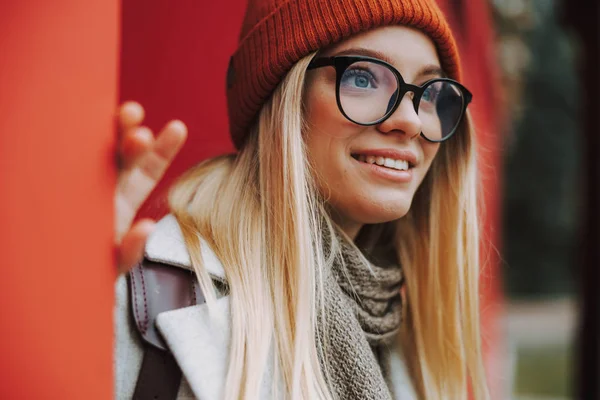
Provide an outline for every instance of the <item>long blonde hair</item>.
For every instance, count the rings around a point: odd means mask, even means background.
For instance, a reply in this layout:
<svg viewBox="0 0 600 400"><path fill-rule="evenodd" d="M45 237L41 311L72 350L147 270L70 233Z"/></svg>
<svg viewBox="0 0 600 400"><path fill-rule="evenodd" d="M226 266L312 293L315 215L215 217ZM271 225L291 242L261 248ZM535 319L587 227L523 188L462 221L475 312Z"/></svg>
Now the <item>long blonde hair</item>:
<svg viewBox="0 0 600 400"><path fill-rule="evenodd" d="M304 126L302 104L306 68L313 54L298 61L262 108L256 124L240 153L210 159L187 171L174 186L169 197L170 208L180 223L193 265L211 308L216 300L211 279L202 264L199 237L207 241L224 266L230 291L231 323L231 342L225 392L225 399L260 398L263 376L271 364L274 368L270 373L282 377L283 386L269 388L272 398L311 399L332 399L327 383L328 371L323 371L319 361L319 352L328 353L317 338L322 292L319 283L332 257L326 258L322 243L323 229L332 229L323 202L317 193L302 136ZM407 281L408 309L401 340L416 390L425 399L466 399L469 384L476 399L488 398L481 358L478 299L478 235L474 141L468 118L455 137L442 145L429 173L416 195L409 214L397 222L396 244Z"/></svg>

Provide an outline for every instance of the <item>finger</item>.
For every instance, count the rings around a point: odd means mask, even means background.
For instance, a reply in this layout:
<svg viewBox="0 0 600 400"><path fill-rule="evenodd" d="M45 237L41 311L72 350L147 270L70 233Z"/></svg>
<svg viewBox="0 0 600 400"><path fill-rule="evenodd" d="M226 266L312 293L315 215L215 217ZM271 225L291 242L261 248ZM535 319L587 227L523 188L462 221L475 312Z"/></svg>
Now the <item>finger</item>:
<svg viewBox="0 0 600 400"><path fill-rule="evenodd" d="M156 138L153 147L150 152L140 159L138 166L144 174L154 180L158 181L162 176L177 154L183 145L187 137L187 127L183 122L176 120L169 122Z"/></svg>
<svg viewBox="0 0 600 400"><path fill-rule="evenodd" d="M181 148L187 137L187 127L181 120L173 120L167 124L163 130L159 133L154 146L154 150L158 155L166 160L170 163Z"/></svg>
<svg viewBox="0 0 600 400"><path fill-rule="evenodd" d="M137 102L130 101L125 103L119 108L118 117L118 122L119 130L123 132L133 127L141 124L144 118L145 112L143 107Z"/></svg>
<svg viewBox="0 0 600 400"><path fill-rule="evenodd" d="M126 272L137 264L143 259L145 244L149 236L155 228L155 222L151 220L146 219L136 222L123 239L117 250L117 265L119 273L124 273Z"/></svg>
<svg viewBox="0 0 600 400"><path fill-rule="evenodd" d="M151 149L154 144L154 138L150 129L146 127L138 127L127 130L121 142L119 155L120 163L120 167L124 169L128 168L140 157Z"/></svg>
<svg viewBox="0 0 600 400"><path fill-rule="evenodd" d="M126 233L139 208L150 194L171 163L174 157L183 144L187 135L187 130L184 124L178 121L174 121L166 126L155 141L153 148L141 156L134 165L119 174L115 201L118 217L116 221L117 235Z"/></svg>

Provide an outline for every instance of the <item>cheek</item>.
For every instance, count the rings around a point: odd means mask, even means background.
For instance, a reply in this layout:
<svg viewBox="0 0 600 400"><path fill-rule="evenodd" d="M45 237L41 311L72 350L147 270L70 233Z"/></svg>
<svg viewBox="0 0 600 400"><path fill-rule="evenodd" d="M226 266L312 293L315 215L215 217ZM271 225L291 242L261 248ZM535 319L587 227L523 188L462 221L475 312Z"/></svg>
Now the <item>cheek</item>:
<svg viewBox="0 0 600 400"><path fill-rule="evenodd" d="M305 103L305 119L311 136L320 136L320 133L327 133L329 134L337 132L336 125L339 124L337 104L335 94L335 87L331 87L321 79L317 80L309 81L306 92Z"/></svg>
<svg viewBox="0 0 600 400"><path fill-rule="evenodd" d="M309 156L321 186L327 185L331 187L342 180L346 169L350 152L349 147L352 140L359 132L355 125L346 120L339 111L336 101L334 88L329 88L327 84L323 83L318 85L312 85L307 89L305 101L305 119L307 130L303 133Z"/></svg>

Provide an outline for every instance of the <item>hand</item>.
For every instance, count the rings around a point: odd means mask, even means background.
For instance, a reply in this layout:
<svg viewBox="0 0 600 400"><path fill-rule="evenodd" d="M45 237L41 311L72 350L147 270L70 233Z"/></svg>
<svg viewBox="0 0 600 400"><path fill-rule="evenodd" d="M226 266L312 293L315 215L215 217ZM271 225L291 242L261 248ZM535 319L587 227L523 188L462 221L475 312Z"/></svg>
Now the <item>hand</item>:
<svg viewBox="0 0 600 400"><path fill-rule="evenodd" d="M144 109L136 102L126 102L120 107L118 115L119 145L118 149L119 167L115 197L115 242L118 266L119 272L125 272L130 268L134 266L143 258L145 242L154 228L154 221L147 219L140 220L132 225L134 219L141 206L156 186L182 146L187 136L187 128L181 121L175 120L169 122L155 138L151 130L145 126L140 126L144 118Z"/></svg>

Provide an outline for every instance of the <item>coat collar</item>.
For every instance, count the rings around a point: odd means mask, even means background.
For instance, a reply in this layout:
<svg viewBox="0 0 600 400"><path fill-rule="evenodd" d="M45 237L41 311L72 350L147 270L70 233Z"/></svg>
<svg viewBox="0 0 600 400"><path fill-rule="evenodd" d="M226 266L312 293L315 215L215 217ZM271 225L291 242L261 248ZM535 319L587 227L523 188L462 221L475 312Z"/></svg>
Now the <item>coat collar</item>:
<svg viewBox="0 0 600 400"><path fill-rule="evenodd" d="M224 383L226 378L230 336L230 325L229 296L218 298L212 309L205 304L197 305L160 313L156 320L156 325L181 369L195 397L208 400L215 400L223 398ZM179 225L174 215L168 214L157 222L155 229L147 240L145 248L145 257L149 260L193 271L189 254ZM210 275L225 280L225 275L223 265L205 240L200 238L201 253L204 267Z"/></svg>
<svg viewBox="0 0 600 400"><path fill-rule="evenodd" d="M148 239L145 249L145 257L151 261L158 262L190 270L193 270L188 251L185 244L182 232L176 219L173 214L168 214L157 222L155 229ZM204 239L200 238L201 253L205 268L212 275L223 280L225 279L225 272L222 264L208 244Z"/></svg>
<svg viewBox="0 0 600 400"><path fill-rule="evenodd" d="M228 366L230 334L230 315L229 296L217 299L213 309L204 304L161 313L157 316L156 324L171 352L175 358L191 390L197 399L212 400L223 399Z"/></svg>

